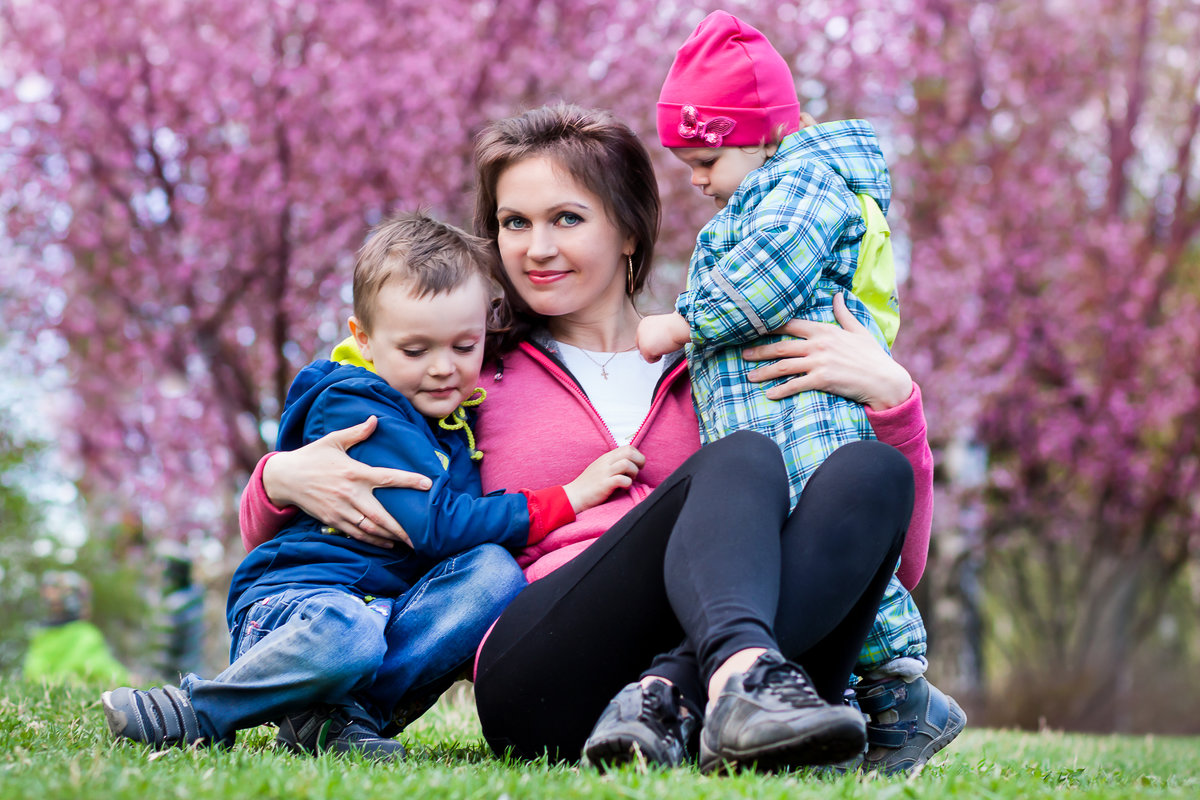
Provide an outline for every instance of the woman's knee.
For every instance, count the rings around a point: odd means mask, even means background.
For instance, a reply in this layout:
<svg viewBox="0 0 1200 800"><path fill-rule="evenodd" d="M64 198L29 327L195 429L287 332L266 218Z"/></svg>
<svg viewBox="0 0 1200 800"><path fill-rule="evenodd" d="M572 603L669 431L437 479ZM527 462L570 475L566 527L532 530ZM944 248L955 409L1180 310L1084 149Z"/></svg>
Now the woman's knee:
<svg viewBox="0 0 1200 800"><path fill-rule="evenodd" d="M915 477L910 463L895 447L876 440L865 440L847 444L837 449L826 461L843 465L845 471L858 475L862 481L868 481L873 485L890 488L902 495L912 495Z"/></svg>
<svg viewBox="0 0 1200 800"><path fill-rule="evenodd" d="M756 431L740 430L706 446L697 453L726 480L744 480L759 485L775 485L787 492L788 476L780 449L772 439Z"/></svg>
<svg viewBox="0 0 1200 800"><path fill-rule="evenodd" d="M826 502L858 509L863 513L871 514L881 522L894 521L901 532L905 531L912 513L914 498L914 474L910 463L896 448L875 440L865 440L844 445L831 454L810 479L804 490L805 495L814 492Z"/></svg>

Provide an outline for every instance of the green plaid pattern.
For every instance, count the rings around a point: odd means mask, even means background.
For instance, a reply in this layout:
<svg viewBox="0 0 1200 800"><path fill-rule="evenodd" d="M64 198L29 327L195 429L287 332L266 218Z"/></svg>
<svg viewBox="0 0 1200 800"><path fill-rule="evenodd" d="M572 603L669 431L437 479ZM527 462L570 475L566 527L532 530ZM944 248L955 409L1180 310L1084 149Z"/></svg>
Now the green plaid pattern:
<svg viewBox="0 0 1200 800"><path fill-rule="evenodd" d="M812 125L786 138L772 159L746 177L729 202L700 232L689 267L686 291L679 297L676 308L690 323L694 335L688 350L689 369L702 440L706 444L743 428L769 435L781 448L789 474L792 507L812 473L836 448L853 441L875 438L864 409L858 403L823 392L806 392L779 402L766 399L767 384L750 383L746 373L757 365L743 361L740 354L745 344L779 341L768 333L796 317L833 323L832 298L842 291L849 309L887 350L886 340L867 308L851 291L860 241L866 229L858 193L870 194L886 215L891 195L890 178L872 126L861 119ZM925 654L926 638L923 622L911 596L893 575L855 671L865 672L895 657Z"/></svg>
<svg viewBox="0 0 1200 800"><path fill-rule="evenodd" d="M752 384L745 375L756 365L742 360L739 353L748 341L778 341L766 333L797 317L833 323L832 298L839 291L845 293L849 310L887 346L875 320L850 289L865 225L857 192L869 193L885 213L890 201L890 178L873 129L866 121L854 120L812 125L786 138L773 158L746 178L728 204L701 231L690 263L687 289L678 300L677 309L691 324L694 337L687 354L702 440L707 443L744 428L768 435L781 446L791 479L792 505L815 468L844 443L875 437L863 409L858 403L824 393L809 392L778 402L765 398L765 384Z"/></svg>
<svg viewBox="0 0 1200 800"><path fill-rule="evenodd" d="M891 659L908 656L924 656L927 652L927 634L919 611L910 593L906 590L897 577L893 575L883 597L871 630L858 657L854 672L860 675L867 674Z"/></svg>

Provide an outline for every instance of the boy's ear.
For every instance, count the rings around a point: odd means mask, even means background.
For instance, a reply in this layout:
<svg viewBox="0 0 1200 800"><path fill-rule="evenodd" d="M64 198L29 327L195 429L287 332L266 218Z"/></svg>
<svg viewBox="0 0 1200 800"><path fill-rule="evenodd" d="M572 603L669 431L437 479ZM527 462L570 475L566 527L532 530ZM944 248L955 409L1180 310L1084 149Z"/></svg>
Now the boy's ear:
<svg viewBox="0 0 1200 800"><path fill-rule="evenodd" d="M802 111L800 114L799 123L799 130L816 124L816 121L814 117L806 111Z"/></svg>
<svg viewBox="0 0 1200 800"><path fill-rule="evenodd" d="M351 316L348 322L351 334L354 339L363 360L370 362L374 360L371 353L369 335L366 329L359 320L355 316Z"/></svg>

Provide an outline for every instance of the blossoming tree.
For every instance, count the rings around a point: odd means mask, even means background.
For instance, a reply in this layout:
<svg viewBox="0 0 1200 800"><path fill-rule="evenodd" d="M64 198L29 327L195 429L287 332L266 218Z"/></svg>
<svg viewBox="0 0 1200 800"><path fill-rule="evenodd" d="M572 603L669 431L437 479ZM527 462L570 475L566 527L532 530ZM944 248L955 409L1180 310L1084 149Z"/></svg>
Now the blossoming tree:
<svg viewBox="0 0 1200 800"><path fill-rule="evenodd" d="M0 5L0 197L8 252L0 286L6 324L34 356L64 367L75 410L59 432L83 465L81 485L92 506L153 538L232 537L232 501L247 472L267 447L290 377L342 334L350 263L367 227L390 208L422 205L461 225L469 220L471 137L487 120L556 98L611 108L644 136L657 157L666 206L658 296L670 298L696 231L712 209L688 187L682 167L659 151L653 129L653 103L675 48L714 3L678 4L653 0L340 0L92 0L15 0ZM1044 657L1020 651L1021 641L1050 642L1052 668L1074 676L1129 649L1200 542L1200 281L1198 277L1200 69L1191 55L1200 36L1200 7L1183 0L1094 0L1090 4L981 0L830 0L802 3L733 0L723 5L766 32L794 67L803 101L817 117L866 116L881 132L897 192L890 218L908 270L897 355L923 384L935 447L947 454L964 441L989 455L978 485L950 482L940 499L936 539L946 559L931 571L934 582L959 574L946 544L999 559L1010 542L1037 549L1038 559L1011 560L1009 595L1034 635L1010 637L1015 660Z"/></svg>

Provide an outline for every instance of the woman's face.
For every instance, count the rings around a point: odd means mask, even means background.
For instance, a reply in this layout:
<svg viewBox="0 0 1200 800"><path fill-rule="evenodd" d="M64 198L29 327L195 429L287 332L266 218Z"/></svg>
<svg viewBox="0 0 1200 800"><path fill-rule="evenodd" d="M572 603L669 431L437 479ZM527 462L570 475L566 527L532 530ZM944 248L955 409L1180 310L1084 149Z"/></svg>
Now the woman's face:
<svg viewBox="0 0 1200 800"><path fill-rule="evenodd" d="M543 316L591 318L615 315L626 301L626 255L634 252L636 244L631 236L624 235L610 219L602 199L574 180L549 157L534 157L512 164L500 175L496 185L499 253L509 280L532 311Z"/></svg>

